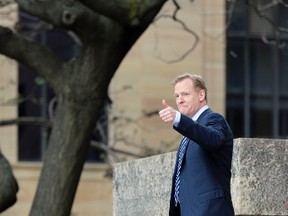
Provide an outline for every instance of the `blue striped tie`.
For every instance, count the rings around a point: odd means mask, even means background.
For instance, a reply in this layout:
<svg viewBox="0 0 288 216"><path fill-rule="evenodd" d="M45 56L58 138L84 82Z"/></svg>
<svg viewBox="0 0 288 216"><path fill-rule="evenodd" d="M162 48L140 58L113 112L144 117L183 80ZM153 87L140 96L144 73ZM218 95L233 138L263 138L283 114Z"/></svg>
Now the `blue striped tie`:
<svg viewBox="0 0 288 216"><path fill-rule="evenodd" d="M187 137L184 137L180 145L179 149L179 153L177 163L177 168L175 180L175 193L174 191L175 205L176 205L176 207L179 202L179 197L180 181L180 172L183 159L185 151L188 141Z"/></svg>

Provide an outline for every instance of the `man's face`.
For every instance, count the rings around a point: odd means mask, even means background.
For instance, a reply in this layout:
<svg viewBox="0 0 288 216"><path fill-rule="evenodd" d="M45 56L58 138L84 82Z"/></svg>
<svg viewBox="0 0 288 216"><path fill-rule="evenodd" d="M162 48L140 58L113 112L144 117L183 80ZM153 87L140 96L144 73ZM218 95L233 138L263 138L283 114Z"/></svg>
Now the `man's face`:
<svg viewBox="0 0 288 216"><path fill-rule="evenodd" d="M179 112L188 116L191 117L203 106L206 104L205 98L205 94L204 90L196 91L193 84L192 80L188 78L187 78L183 80L182 80L175 84L174 90L174 94L176 99L176 102Z"/></svg>

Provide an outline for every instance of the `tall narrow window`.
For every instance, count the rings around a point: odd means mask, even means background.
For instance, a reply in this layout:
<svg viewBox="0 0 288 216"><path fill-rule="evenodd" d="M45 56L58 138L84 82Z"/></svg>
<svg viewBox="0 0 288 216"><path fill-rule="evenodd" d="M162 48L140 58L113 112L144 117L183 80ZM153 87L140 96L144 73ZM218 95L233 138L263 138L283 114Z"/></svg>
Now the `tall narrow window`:
<svg viewBox="0 0 288 216"><path fill-rule="evenodd" d="M281 32L281 27L287 28L286 23L282 20L287 20L287 16L288 9L282 4L267 4L272 1L265 1L250 0L248 1L238 1L227 4L227 9L234 9L227 17L228 28L226 33L227 35L227 45L226 56L227 90L226 94L227 106L227 119L231 125L235 137L254 137L281 138L288 137L287 117L288 109L287 103L288 89L287 83L288 79L287 71L288 43L287 32Z"/></svg>
<svg viewBox="0 0 288 216"><path fill-rule="evenodd" d="M18 112L19 110L19 117L31 117L48 119L48 113L49 105L53 101L55 96L52 90L43 79L30 69L20 64L19 67L19 86L18 90L21 99L19 105ZM37 32L37 25L40 21L20 11L19 23L22 28L20 28L21 33L33 38L47 47L58 57L64 61L68 60L75 55L77 47L73 39L63 32L56 30L50 30ZM19 128L18 144L19 146L18 157L20 161L41 161L48 144L50 129L44 126L20 125ZM104 152L90 146L87 156L87 161L94 162L103 162L104 158L103 157ZM107 126L107 113L103 111L103 115L101 119L103 124L103 131L107 134L108 127ZM100 141L101 137L96 131L92 138L95 140Z"/></svg>

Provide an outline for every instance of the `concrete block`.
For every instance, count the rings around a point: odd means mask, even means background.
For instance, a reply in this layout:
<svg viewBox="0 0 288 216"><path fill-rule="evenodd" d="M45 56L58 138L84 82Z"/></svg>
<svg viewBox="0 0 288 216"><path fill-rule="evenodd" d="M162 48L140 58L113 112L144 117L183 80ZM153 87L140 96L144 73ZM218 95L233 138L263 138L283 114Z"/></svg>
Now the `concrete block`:
<svg viewBox="0 0 288 216"><path fill-rule="evenodd" d="M287 162L288 146L288 140L256 139L242 138L234 140L234 146L232 166L232 173L231 188L232 198L236 215L288 215L288 166Z"/></svg>
<svg viewBox="0 0 288 216"><path fill-rule="evenodd" d="M288 169L287 158L288 140L257 139L245 138L234 139L234 146L232 166L231 193L236 215L247 216L277 216L288 216ZM113 194L113 216L167 216L169 205L171 186L171 179L174 167L176 152L173 152L141 159L120 163L114 165Z"/></svg>
<svg viewBox="0 0 288 216"><path fill-rule="evenodd" d="M125 162L114 165L113 196L113 216L119 216L168 216L168 211L170 198L171 182L172 175L175 162L175 152L171 153L168 153L137 160Z"/></svg>

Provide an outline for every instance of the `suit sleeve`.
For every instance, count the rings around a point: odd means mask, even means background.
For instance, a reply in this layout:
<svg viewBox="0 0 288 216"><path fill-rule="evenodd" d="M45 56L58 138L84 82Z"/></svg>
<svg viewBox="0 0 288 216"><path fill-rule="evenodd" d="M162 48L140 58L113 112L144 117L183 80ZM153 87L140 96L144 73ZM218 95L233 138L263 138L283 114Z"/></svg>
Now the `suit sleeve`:
<svg viewBox="0 0 288 216"><path fill-rule="evenodd" d="M210 113L203 118L200 123L194 121L187 116L181 114L181 118L179 124L176 126L174 126L174 129L191 140L195 142L202 147L209 151L215 151L225 144L227 140L232 138L230 135L230 129L228 125L223 116L217 113Z"/></svg>

